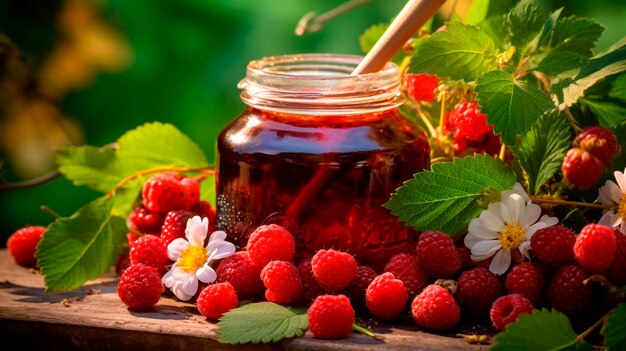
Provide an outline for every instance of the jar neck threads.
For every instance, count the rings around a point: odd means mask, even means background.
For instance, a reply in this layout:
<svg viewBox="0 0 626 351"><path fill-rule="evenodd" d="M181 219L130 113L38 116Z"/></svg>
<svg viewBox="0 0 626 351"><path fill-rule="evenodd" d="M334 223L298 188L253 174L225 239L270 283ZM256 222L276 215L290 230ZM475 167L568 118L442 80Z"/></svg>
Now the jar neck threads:
<svg viewBox="0 0 626 351"><path fill-rule="evenodd" d="M256 109L290 114L309 115L352 115L381 112L399 107L404 101L400 89L400 80L398 66L391 62L378 72L354 76L350 74L362 60L362 56L329 54L299 54L297 55L271 56L252 61L248 64L246 78L241 81L238 86L242 90L240 98L243 102Z"/></svg>

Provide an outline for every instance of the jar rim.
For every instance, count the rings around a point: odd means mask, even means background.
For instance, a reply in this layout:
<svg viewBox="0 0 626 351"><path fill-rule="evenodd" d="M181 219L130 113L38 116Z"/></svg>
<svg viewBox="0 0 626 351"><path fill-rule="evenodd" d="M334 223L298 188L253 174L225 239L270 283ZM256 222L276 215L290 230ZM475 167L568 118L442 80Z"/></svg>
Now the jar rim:
<svg viewBox="0 0 626 351"><path fill-rule="evenodd" d="M242 89L241 98L247 105L260 109L287 113L324 115L345 114L358 114L384 111L400 106L404 101L400 92L400 78L398 65L389 61L380 71L357 75L351 74L364 57L357 55L320 53L322 54L302 54L271 56L252 61L247 65L246 76L237 86Z"/></svg>

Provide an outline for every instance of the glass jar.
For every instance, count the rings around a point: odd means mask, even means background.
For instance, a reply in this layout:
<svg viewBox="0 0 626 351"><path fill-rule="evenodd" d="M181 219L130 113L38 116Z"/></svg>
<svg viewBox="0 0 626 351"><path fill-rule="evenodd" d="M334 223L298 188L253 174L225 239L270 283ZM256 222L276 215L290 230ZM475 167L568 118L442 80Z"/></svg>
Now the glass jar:
<svg viewBox="0 0 626 351"><path fill-rule="evenodd" d="M327 54L304 54L268 57L248 63L246 78L240 82L241 98L248 108L221 131L217 145L217 224L238 247L244 247L251 232L260 225L274 223L286 227L295 236L299 258L311 256L320 248L332 248L352 253L360 263L381 267L394 253L405 252L414 253L417 233L401 223L382 206L389 199L392 192L415 173L430 167L430 150L428 140L422 131L402 117L397 108L404 102L399 89L400 79L397 65L390 63L376 73L352 76L351 71L363 60L361 56Z"/></svg>

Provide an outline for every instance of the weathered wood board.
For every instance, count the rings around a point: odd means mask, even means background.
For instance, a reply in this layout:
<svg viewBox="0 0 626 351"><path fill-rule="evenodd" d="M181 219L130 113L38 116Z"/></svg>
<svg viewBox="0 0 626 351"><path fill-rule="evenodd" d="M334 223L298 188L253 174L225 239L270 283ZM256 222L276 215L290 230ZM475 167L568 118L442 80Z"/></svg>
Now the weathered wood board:
<svg viewBox="0 0 626 351"><path fill-rule="evenodd" d="M458 334L438 335L422 331L413 323L398 325L376 324L372 328L378 334L378 339L355 333L349 338L337 341L317 340L308 332L303 337L270 344L225 345L216 341L218 327L200 315L194 305L163 296L157 306L152 311L138 312L128 310L116 294L116 278L112 273L85 284L82 288L71 291L50 293L45 291L43 277L39 272L21 267L15 264L5 248L0 253L0 332L5 346L11 343L21 350L39 349L52 350L169 350L350 350L361 351L386 349L386 351L401 350L486 350L489 345L471 345Z"/></svg>

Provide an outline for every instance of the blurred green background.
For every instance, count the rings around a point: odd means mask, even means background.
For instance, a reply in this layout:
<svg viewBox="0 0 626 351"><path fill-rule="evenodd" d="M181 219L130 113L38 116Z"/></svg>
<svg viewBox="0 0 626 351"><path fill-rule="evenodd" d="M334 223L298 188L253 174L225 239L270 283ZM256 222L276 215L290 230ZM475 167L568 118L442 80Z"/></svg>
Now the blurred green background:
<svg viewBox="0 0 626 351"><path fill-rule="evenodd" d="M0 157L3 161L3 181L12 182L27 180L50 171L53 167L50 162L51 150L60 145L83 144L101 146L114 141L125 132L146 122L157 121L172 123L200 145L210 160L214 160L214 143L221 128L243 110L236 84L244 77L246 64L251 60L270 55L316 52L361 54L358 37L370 25L389 21L404 5L404 0L373 0L327 23L321 32L300 36L295 35L294 30L300 18L310 11L322 13L342 4L342 0L231 0L165 0L161 1L129 0L0 0L0 29L24 55L19 57L0 40L0 80L5 77L5 84L0 86ZM17 228L30 224L47 225L54 219L39 208L46 204L64 217L99 195L83 187L75 187L61 176L51 181L30 188L0 192L0 246ZM549 10L565 6L564 14L575 14L594 18L608 28L598 43L598 50L604 49L624 35L623 24L626 20L626 7L621 0L537 1ZM508 10L514 1L498 0L495 12ZM446 6L455 5L460 12L469 5L469 0L449 1ZM17 96L14 85L26 87L27 93ZM443 10L440 19L446 16Z"/></svg>

